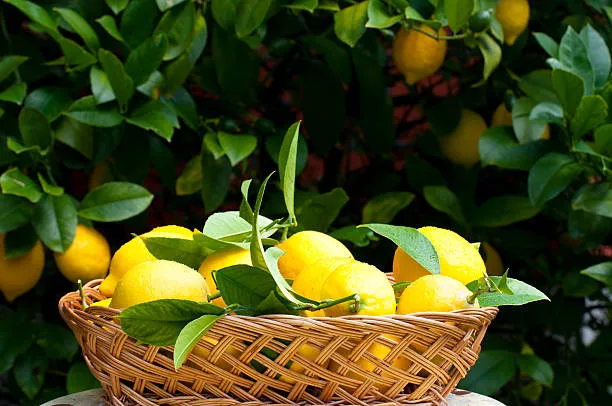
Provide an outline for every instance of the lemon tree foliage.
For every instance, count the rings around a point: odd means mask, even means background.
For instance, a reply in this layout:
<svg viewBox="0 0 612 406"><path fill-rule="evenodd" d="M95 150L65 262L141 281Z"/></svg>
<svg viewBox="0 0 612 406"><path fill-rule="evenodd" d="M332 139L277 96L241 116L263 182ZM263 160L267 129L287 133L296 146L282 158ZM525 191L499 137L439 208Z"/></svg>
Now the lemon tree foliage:
<svg viewBox="0 0 612 406"><path fill-rule="evenodd" d="M78 345L55 311L58 296L75 287L55 259L76 251L79 226L99 230L115 252L130 236L163 224L181 224L196 228L185 241L163 235L144 235L129 247L141 257L174 260L194 269L212 253L227 249L252 249L252 267L268 288L228 300L247 303L231 310L242 314L291 313L329 304L303 298L282 278L274 245L296 231L317 230L348 243L355 256L388 271L396 244L404 246L421 266L436 274L437 256L416 228L431 224L455 230L470 240L486 242L500 251L503 269L509 268L512 277L469 286L487 303L512 304L544 297L515 280L514 276L550 295L552 300L530 305L530 317L507 306L486 338L480 359L460 387L495 395L508 404L609 404L610 372L601 354L609 352L610 325L600 311L610 306L610 241L612 229L612 141L610 51L612 5L608 1L446 0L158 0L0 0L0 288L3 296L0 314L0 395L19 405L38 405L54 397L96 385L77 355ZM177 368L194 343L226 310L199 308L162 322L173 325L164 339L178 346ZM228 293L250 283L219 272ZM262 180L275 170L263 194L256 196ZM149 313L134 316L136 327ZM106 257L97 249L93 259Z"/></svg>

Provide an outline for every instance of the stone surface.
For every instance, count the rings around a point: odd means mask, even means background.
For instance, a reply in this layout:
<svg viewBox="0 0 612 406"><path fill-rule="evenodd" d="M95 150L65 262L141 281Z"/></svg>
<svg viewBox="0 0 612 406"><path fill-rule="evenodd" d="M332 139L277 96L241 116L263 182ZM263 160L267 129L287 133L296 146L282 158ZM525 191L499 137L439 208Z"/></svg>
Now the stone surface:
<svg viewBox="0 0 612 406"><path fill-rule="evenodd" d="M102 392L100 388L91 390L66 396L44 404L40 406L104 406L104 404L101 400ZM461 390L457 390L446 398L449 406L504 406L503 404L493 399L484 396ZM418 406L413 404L412 406Z"/></svg>

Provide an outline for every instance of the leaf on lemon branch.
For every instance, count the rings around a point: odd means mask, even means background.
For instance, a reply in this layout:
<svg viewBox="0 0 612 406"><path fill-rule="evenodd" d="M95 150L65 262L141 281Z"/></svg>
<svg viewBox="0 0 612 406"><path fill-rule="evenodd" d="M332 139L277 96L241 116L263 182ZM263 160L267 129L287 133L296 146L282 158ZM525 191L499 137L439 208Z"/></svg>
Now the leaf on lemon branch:
<svg viewBox="0 0 612 406"><path fill-rule="evenodd" d="M204 315L190 322L181 330L177 338L173 355L174 361L174 366L177 371L180 368L193 348L197 345L198 341L206 334L223 315Z"/></svg>
<svg viewBox="0 0 612 406"><path fill-rule="evenodd" d="M194 269L198 269L202 262L210 252L210 251L194 240L178 238L148 237L141 237L143 240L148 251L156 258L162 260L168 260L181 263Z"/></svg>
<svg viewBox="0 0 612 406"><path fill-rule="evenodd" d="M486 292L479 295L478 298L479 303L481 307L510 305L514 306L523 305L532 302L542 300L550 300L544 293L533 287L521 281L511 278L507 278L507 287L513 294L502 293L505 289L502 280L505 277L491 276L490 279L501 292ZM474 293L479 289L479 281L473 281L466 286Z"/></svg>

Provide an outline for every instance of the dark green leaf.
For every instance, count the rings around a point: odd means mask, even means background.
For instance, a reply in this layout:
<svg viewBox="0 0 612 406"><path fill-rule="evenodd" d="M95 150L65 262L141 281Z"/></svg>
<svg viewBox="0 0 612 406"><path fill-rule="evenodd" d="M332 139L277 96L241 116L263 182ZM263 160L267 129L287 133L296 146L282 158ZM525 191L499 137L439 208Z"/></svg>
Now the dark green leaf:
<svg viewBox="0 0 612 406"><path fill-rule="evenodd" d="M535 381L547 386L551 387L553 383L554 373L552 368L549 363L534 355L521 354L518 359L518 365L522 373L523 373L535 380Z"/></svg>
<svg viewBox="0 0 612 406"><path fill-rule="evenodd" d="M612 262L604 262L594 265L583 270L580 273L603 283L608 287L612 287Z"/></svg>
<svg viewBox="0 0 612 406"><path fill-rule="evenodd" d="M296 122L288 130L283 140L279 154L278 163L281 184L286 208L291 221L297 221L295 211L295 201L294 203L296 169L298 148L298 143L300 127L300 122Z"/></svg>
<svg viewBox="0 0 612 406"><path fill-rule="evenodd" d="M272 4L272 0L240 0L237 7L236 12L235 30L238 38L243 38L249 35L259 27L265 20L267 14Z"/></svg>
<svg viewBox="0 0 612 406"><path fill-rule="evenodd" d="M409 192L389 192L374 197L367 202L363 208L362 215L362 223L390 223L399 212L409 206L414 199L415 195Z"/></svg>
<svg viewBox="0 0 612 406"><path fill-rule="evenodd" d="M22 64L29 59L27 56L7 55L0 59L0 82L4 81L7 78Z"/></svg>
<svg viewBox="0 0 612 406"><path fill-rule="evenodd" d="M585 94L589 95L593 94L595 77L593 67L590 62L589 53L585 44L576 31L569 25L561 40L559 48L559 60L563 66L583 79L584 83Z"/></svg>
<svg viewBox="0 0 612 406"><path fill-rule="evenodd" d="M495 126L488 129L482 134L479 140L479 149L482 165L492 165L507 169L525 170L529 170L540 157L550 150L550 143L545 140L540 140L520 145L517 143L511 129L508 127Z"/></svg>
<svg viewBox="0 0 612 406"><path fill-rule="evenodd" d="M212 14L215 20L223 29L228 31L233 30L236 18L237 11L240 0L212 0L211 4Z"/></svg>
<svg viewBox="0 0 612 406"><path fill-rule="evenodd" d="M64 117L61 121L57 129L55 134L57 141L69 146L79 152L88 159L92 159L94 146L94 133L93 128L70 117Z"/></svg>
<svg viewBox="0 0 612 406"><path fill-rule="evenodd" d="M74 10L65 8L54 8L54 9L83 40L89 49L93 52L97 52L100 46L99 38L93 29L85 19Z"/></svg>
<svg viewBox="0 0 612 406"><path fill-rule="evenodd" d="M191 239L152 237L142 237L148 251L156 258L160 260L167 260L181 263L194 269L198 269L207 255L206 251L202 249L201 245Z"/></svg>
<svg viewBox="0 0 612 406"><path fill-rule="evenodd" d="M44 349L46 357L53 359L61 359L69 361L72 360L79 350L79 346L73 333L67 328L61 325L48 323L36 323L35 325L38 329L36 340L37 345Z"/></svg>
<svg viewBox="0 0 612 406"><path fill-rule="evenodd" d="M575 139L579 139L584 135L598 126L605 122L608 112L608 107L604 99L600 96L585 96L582 99L576 110L575 115L571 123L571 128L574 138Z"/></svg>
<svg viewBox="0 0 612 406"><path fill-rule="evenodd" d="M32 250L38 241L37 235L34 229L29 224L6 233L4 240L4 259L8 259L20 257Z"/></svg>
<svg viewBox="0 0 612 406"><path fill-rule="evenodd" d="M586 48L589 60L593 70L595 87L601 87L608 80L612 63L609 49L604 39L591 25L587 24L580 33L580 37Z"/></svg>
<svg viewBox="0 0 612 406"><path fill-rule="evenodd" d="M127 109L127 104L133 95L134 91L134 82L127 74L122 63L115 55L108 51L101 49L100 48L99 55L100 62L107 76L116 97L119 103L120 109L124 113Z"/></svg>
<svg viewBox="0 0 612 406"><path fill-rule="evenodd" d="M421 191L425 186L432 185L443 185L446 183L439 170L424 160L420 158L415 154L413 155L407 155L405 159L406 161L406 175L408 183L414 188Z"/></svg>
<svg viewBox="0 0 612 406"><path fill-rule="evenodd" d="M275 291L273 291L259 304L255 310L255 315L278 314L286 314L299 315L299 311L289 308L287 303L280 298L279 294Z"/></svg>
<svg viewBox="0 0 612 406"><path fill-rule="evenodd" d="M521 281L511 278L507 278L507 286L514 294L507 294L499 292L486 292L479 295L478 300L481 307L492 306L520 306L531 302L543 300L551 301L546 295L537 289ZM478 281L473 281L466 286L473 292L478 291ZM503 277L499 276L491 276L490 278L494 283L499 284Z"/></svg>
<svg viewBox="0 0 612 406"><path fill-rule="evenodd" d="M25 100L24 106L31 109L37 110L46 116L47 120L51 123L61 116L61 115L70 105L72 101L69 91L67 89L55 87L40 87L30 93Z"/></svg>
<svg viewBox="0 0 612 406"><path fill-rule="evenodd" d="M572 200L572 208L575 210L583 210L595 214L608 217L612 217L612 184L605 182L601 183L595 184L587 184L583 186L577 191Z"/></svg>
<svg viewBox="0 0 612 406"><path fill-rule="evenodd" d="M584 94L584 80L575 74L561 69L554 69L552 75L552 80L554 89L565 112L570 118L573 118Z"/></svg>
<svg viewBox="0 0 612 406"><path fill-rule="evenodd" d="M122 16L120 24L120 31L122 35L126 40L131 48L135 48L147 39L152 36L153 29L159 13L157 6L152 0L130 0Z"/></svg>
<svg viewBox="0 0 612 406"><path fill-rule="evenodd" d="M158 7L162 12L167 10L177 5L182 3L187 0L156 0Z"/></svg>
<svg viewBox="0 0 612 406"><path fill-rule="evenodd" d="M155 100L152 100L136 108L130 117L126 117L126 121L131 124L147 130L153 131L155 133L169 142L174 134L174 129L172 124L164 113L164 111L167 107L159 101Z"/></svg>
<svg viewBox="0 0 612 406"><path fill-rule="evenodd" d="M70 366L66 379L66 389L69 394L76 393L100 387L100 383L92 374L84 361L78 361Z"/></svg>
<svg viewBox="0 0 612 406"><path fill-rule="evenodd" d="M28 200L13 196L0 194L0 233L8 232L16 229L29 222L34 210L34 207Z"/></svg>
<svg viewBox="0 0 612 406"><path fill-rule="evenodd" d="M78 213L81 217L95 221L108 222L121 221L139 214L148 208L154 196L141 186L135 184L124 182L110 182L102 185L88 193L82 201Z"/></svg>
<svg viewBox="0 0 612 406"><path fill-rule="evenodd" d="M224 308L208 303L198 303L193 301L176 299L162 299L132 306L127 308L120 313L121 326L123 331L130 336L144 343L159 346L167 346L174 345L181 331L188 323L204 315L214 315L218 316L224 314Z"/></svg>
<svg viewBox="0 0 612 406"><path fill-rule="evenodd" d="M284 5L284 7L297 10L305 10L311 13L313 13L316 8L317 8L319 4L319 0L294 0L289 4Z"/></svg>
<svg viewBox="0 0 612 406"><path fill-rule="evenodd" d="M474 8L474 0L444 0L444 9L450 28L456 33L465 26L466 26Z"/></svg>
<svg viewBox="0 0 612 406"><path fill-rule="evenodd" d="M463 380L459 382L459 387L468 390L485 395L490 395L494 393L507 383L514 376L517 367L516 362L516 354L505 350L491 350L487 351L483 351L474 365Z"/></svg>
<svg viewBox="0 0 612 406"><path fill-rule="evenodd" d="M18 120L19 130L25 147L34 147L40 154L45 155L49 150L53 142L53 138L48 120L43 114L36 110L28 108L23 108L20 112Z"/></svg>
<svg viewBox="0 0 612 406"><path fill-rule="evenodd" d="M76 66L76 69L80 69L93 64L97 62L96 57L86 50L80 45L74 41L66 38L60 38L58 41L64 55L64 61L66 65L72 66Z"/></svg>
<svg viewBox="0 0 612 406"><path fill-rule="evenodd" d="M36 23L45 31L55 38L58 38L60 35L57 29L57 24L45 9L32 2L24 0L5 0L3 1L16 7L32 20L32 21Z"/></svg>
<svg viewBox="0 0 612 406"><path fill-rule="evenodd" d="M606 124L595 129L594 134L594 139L595 147L598 152L607 156L612 156L612 124Z"/></svg>
<svg viewBox="0 0 612 406"><path fill-rule="evenodd" d="M177 57L189 46L194 26L196 14L194 3L191 1L183 6L175 8L164 14L155 30L156 34L165 33L168 40L168 45L163 56L163 60L171 60Z"/></svg>
<svg viewBox="0 0 612 406"><path fill-rule="evenodd" d="M437 253L434 247L427 237L414 228L399 226L395 226L383 224L366 224L359 227L366 227L378 234L392 241L397 245L428 271L433 274L440 274L440 265Z"/></svg>
<svg viewBox="0 0 612 406"><path fill-rule="evenodd" d="M348 241L359 247L367 247L371 241L374 241L378 239L371 230L364 227L359 228L353 225L351 225L333 231L329 235L339 240Z"/></svg>
<svg viewBox="0 0 612 406"><path fill-rule="evenodd" d="M478 208L472 220L473 225L484 227L501 227L528 219L537 215L542 208L533 206L528 197L513 195L504 195L487 200Z"/></svg>
<svg viewBox="0 0 612 406"><path fill-rule="evenodd" d="M111 101L115 100L115 95L113 91L107 76L105 72L94 66L91 70L90 73L91 90L98 104L102 104Z"/></svg>
<svg viewBox="0 0 612 406"><path fill-rule="evenodd" d="M177 338L174 350L174 366L177 371L185 361L191 351L205 334L208 331L214 326L215 322L223 316L209 315L204 315L190 322L183 328Z"/></svg>
<svg viewBox="0 0 612 406"><path fill-rule="evenodd" d="M526 144L541 139L547 125L546 121L540 120L531 120L530 115L532 110L536 105L535 100L526 97L522 97L516 101L512 109L512 114L513 128L520 144Z"/></svg>
<svg viewBox="0 0 612 406"><path fill-rule="evenodd" d="M43 243L52 250L59 253L63 253L69 248L73 241L76 234L77 220L76 209L69 195L64 194L58 197L52 196L47 196L40 200L36 207L32 220L32 224Z"/></svg>
<svg viewBox="0 0 612 406"><path fill-rule="evenodd" d="M445 186L426 186L423 190L424 196L428 203L436 210L446 213L454 220L463 225L466 225L467 223L459 198L449 189Z"/></svg>
<svg viewBox="0 0 612 406"><path fill-rule="evenodd" d="M391 26L401 21L401 14L393 15L390 14L388 5L382 0L369 0L367 14L368 18L366 26L372 28L386 28Z"/></svg>
<svg viewBox="0 0 612 406"><path fill-rule="evenodd" d="M105 1L114 14L118 14L126 8L128 4L129 0L105 0Z"/></svg>
<svg viewBox="0 0 612 406"><path fill-rule="evenodd" d="M63 114L81 123L96 127L103 127L105 128L118 126L123 120L121 115L116 109L102 108L96 107L96 100L92 95L78 100L71 105L68 111Z"/></svg>
<svg viewBox="0 0 612 406"><path fill-rule="evenodd" d="M233 166L234 166L246 158L254 152L257 146L257 137L250 135L229 134L220 131L217 135L218 141L223 150Z"/></svg>
<svg viewBox="0 0 612 406"><path fill-rule="evenodd" d="M564 122L564 114L562 106L554 102L545 101L538 104L531 110L530 117L529 115L530 120L541 120L550 123L554 123L563 126Z"/></svg>
<svg viewBox="0 0 612 406"><path fill-rule="evenodd" d="M540 206L547 201L552 199L562 193L576 177L585 169L569 155L554 153L549 153L537 161L529 171L528 182L528 190L531 203L535 206Z"/></svg>
<svg viewBox="0 0 612 406"><path fill-rule="evenodd" d="M48 364L48 360L40 350L30 350L17 358L13 370L13 374L18 386L29 399L33 399L35 395L39 392L43 385L45 380L45 375Z"/></svg>
<svg viewBox="0 0 612 406"><path fill-rule="evenodd" d="M188 162L176 182L175 189L177 195L182 196L194 194L202 189L202 181L203 177L202 172L202 160L199 154Z"/></svg>
<svg viewBox="0 0 612 406"><path fill-rule="evenodd" d="M276 284L269 272L261 269L246 265L236 265L218 270L215 275L218 288L225 302L229 304L239 304L246 307L254 309L265 300L268 295L276 290ZM247 312L249 315L253 312Z"/></svg>
<svg viewBox="0 0 612 406"><path fill-rule="evenodd" d="M279 164L279 159L280 151L285 137L279 136L267 136L265 139L265 147L271 159L277 164ZM307 161L308 153L308 147L307 143L303 137L298 137L297 146L296 171L296 176L300 174L304 169L306 165Z"/></svg>
<svg viewBox="0 0 612 406"><path fill-rule="evenodd" d="M1 92L0 93L0 100L8 102L18 104L16 105L21 105L24 98L27 92L27 85L24 81L13 85Z"/></svg>
<svg viewBox="0 0 612 406"><path fill-rule="evenodd" d="M366 30L366 24L368 16L368 2L363 1L345 8L338 12L334 13L334 30L338 39L352 47L354 47Z"/></svg>
<svg viewBox="0 0 612 406"><path fill-rule="evenodd" d="M25 320L22 314L6 309L0 319L0 373L4 373L12 368L17 357L31 349L31 345L34 343L35 333L32 324ZM0 205L1 203L1 194L0 196Z"/></svg>
<svg viewBox="0 0 612 406"><path fill-rule="evenodd" d="M547 53L547 54L553 58L558 58L559 48L559 44L551 37L544 33L533 33L534 36L538 43Z"/></svg>
<svg viewBox="0 0 612 406"><path fill-rule="evenodd" d="M38 178L44 192L50 195L55 196L60 196L64 193L64 189L62 187L55 185L50 184L41 173L38 173Z"/></svg>
<svg viewBox="0 0 612 406"><path fill-rule="evenodd" d="M559 100L556 95L553 85L552 78L552 74L550 70L535 70L521 77L518 84L520 89L528 96L537 102L551 101L549 102L559 103Z"/></svg>
<svg viewBox="0 0 612 406"><path fill-rule="evenodd" d="M228 192L232 173L232 167L227 157L223 156L216 160L211 152L203 145L201 156L202 176L202 187L201 192L202 198L206 211L210 212L215 210L223 203Z"/></svg>
<svg viewBox="0 0 612 406"><path fill-rule="evenodd" d="M345 191L341 188L335 188L327 193L318 195L308 200L296 209L296 215L299 225L298 230L310 230L326 232L339 214L341 209L348 202L349 198Z"/></svg>
<svg viewBox="0 0 612 406"><path fill-rule="evenodd" d="M116 23L115 19L110 16L106 15L95 20L97 21L110 36L120 42L125 44L126 42L119 30ZM126 0L126 5L128 1Z"/></svg>
<svg viewBox="0 0 612 406"><path fill-rule="evenodd" d="M168 45L166 35L160 34L145 41L131 52L125 64L125 72L132 78L134 86L138 87L147 81L153 72L158 69L162 62L164 54Z"/></svg>
<svg viewBox="0 0 612 406"><path fill-rule="evenodd" d="M43 195L40 188L36 182L16 168L12 168L4 172L0 177L0 185L3 193L9 195L14 195L26 198L33 203L39 202Z"/></svg>

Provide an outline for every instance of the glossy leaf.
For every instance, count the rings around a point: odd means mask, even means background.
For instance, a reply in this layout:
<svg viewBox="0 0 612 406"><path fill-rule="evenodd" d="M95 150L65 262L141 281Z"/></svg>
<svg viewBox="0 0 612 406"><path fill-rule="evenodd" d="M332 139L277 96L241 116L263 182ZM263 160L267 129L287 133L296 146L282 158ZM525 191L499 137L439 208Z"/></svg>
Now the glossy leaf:
<svg viewBox="0 0 612 406"><path fill-rule="evenodd" d="M466 25L474 8L474 0L444 0L444 10L450 27L455 33L457 32Z"/></svg>
<svg viewBox="0 0 612 406"><path fill-rule="evenodd" d="M64 55L64 61L66 65L71 66L75 66L75 69L81 69L85 67L93 64L97 62L96 57L80 45L74 41L70 39L64 38L60 38L58 41Z"/></svg>
<svg viewBox="0 0 612 406"><path fill-rule="evenodd" d="M341 188L335 188L327 193L315 196L305 202L296 209L296 214L298 225L298 230L310 230L326 232L339 214L341 209L348 202L349 198L345 191Z"/></svg>
<svg viewBox="0 0 612 406"><path fill-rule="evenodd" d="M120 26L121 35L126 39L130 47L135 48L152 36L154 25L158 17L159 11L154 1L150 0L130 0L121 17Z"/></svg>
<svg viewBox="0 0 612 406"><path fill-rule="evenodd" d="M82 201L78 213L81 217L95 221L106 222L121 221L139 214L148 208L154 196L143 187L135 184L124 182L110 182L102 185L88 193Z"/></svg>
<svg viewBox="0 0 612 406"><path fill-rule="evenodd" d="M195 7L193 2L189 2L181 6L175 8L170 11L165 13L157 26L155 30L155 34L165 34L169 42L162 59L167 61L177 58L190 44L195 21L196 13Z"/></svg>
<svg viewBox="0 0 612 406"><path fill-rule="evenodd" d="M211 0L211 6L212 14L216 22L225 30L233 30L236 18L237 11L240 0Z"/></svg>
<svg viewBox="0 0 612 406"><path fill-rule="evenodd" d="M570 184L583 170L583 166L576 162L571 156L557 153L550 153L539 159L529 171L528 182L528 190L531 203L535 206L540 206L547 201L552 199L564 191Z"/></svg>
<svg viewBox="0 0 612 406"><path fill-rule="evenodd" d="M550 142L544 140L540 140L520 145L516 142L514 135L509 127L504 127L496 126L488 129L482 134L479 140L479 152L482 164L497 166L501 168L517 170L529 170L538 159L551 149Z"/></svg>
<svg viewBox="0 0 612 406"><path fill-rule="evenodd" d="M612 62L610 52L604 39L589 23L580 31L580 37L586 48L588 56L588 58L593 69L595 87L600 87L609 79Z"/></svg>
<svg viewBox="0 0 612 406"><path fill-rule="evenodd" d="M579 139L587 133L603 123L604 123L608 114L608 106L602 97L598 96L585 96L581 101L576 110L575 116L571 122L571 129L575 139Z"/></svg>
<svg viewBox="0 0 612 406"><path fill-rule="evenodd" d="M43 114L36 110L28 108L23 108L19 114L18 123L20 133L25 147L31 147L36 149L39 153L43 155L47 154L53 142L53 138L48 120Z"/></svg>
<svg viewBox="0 0 612 406"><path fill-rule="evenodd" d="M190 239L175 238L155 237L149 237L143 236L142 238L148 251L156 258L160 260L167 260L177 262L183 264L196 270L200 267L208 252L202 249L201 245Z"/></svg>
<svg viewBox="0 0 612 406"><path fill-rule="evenodd" d="M347 226L332 231L329 235L339 240L348 241L358 247L367 247L372 241L376 241L378 239L372 231L364 227L357 227L353 225Z"/></svg>
<svg viewBox="0 0 612 406"><path fill-rule="evenodd" d="M96 107L96 102L94 96L90 96L78 100L71 105L67 112L63 113L67 116L79 122L95 127L114 127L119 125L123 120L123 118L117 110L110 108L101 109Z"/></svg>
<svg viewBox="0 0 612 406"><path fill-rule="evenodd" d="M216 271L215 276L217 286L223 298L226 303L238 303L245 307L253 309L252 311L240 312L246 314L253 314L255 309L263 302L270 293L276 291L276 284L270 273L262 269L246 265L235 265Z"/></svg>
<svg viewBox="0 0 612 406"><path fill-rule="evenodd" d="M29 58L26 56L10 55L6 55L0 59L0 83L7 78L21 65L26 62Z"/></svg>
<svg viewBox="0 0 612 406"><path fill-rule="evenodd" d="M202 185L201 194L205 209L209 212L213 211L219 207L224 201L229 189L232 168L228 158L224 156L216 160L211 152L203 145L201 156L202 174Z"/></svg>
<svg viewBox="0 0 612 406"><path fill-rule="evenodd" d="M24 0L3 0L3 1L16 7L26 15L30 19L36 23L48 33L55 38L58 38L60 35L57 29L57 24L55 21L44 8L32 2Z"/></svg>
<svg viewBox="0 0 612 406"><path fill-rule="evenodd" d="M108 51L101 49L99 52L99 59L104 71L106 74L119 104L121 112L125 112L127 109L127 105L134 92L134 82L127 74L122 63L115 55Z"/></svg>
<svg viewBox="0 0 612 406"><path fill-rule="evenodd" d="M174 366L177 371L185 361L191 351L205 334L209 330L214 326L215 322L223 316L209 315L204 315L190 322L183 328L177 338L173 354L174 360Z"/></svg>
<svg viewBox="0 0 612 406"><path fill-rule="evenodd" d="M477 209L472 220L472 224L476 226L487 227L501 227L529 219L537 215L541 211L540 207L533 206L527 197L515 195L504 195L487 200Z"/></svg>
<svg viewBox="0 0 612 406"><path fill-rule="evenodd" d="M38 242L38 237L31 225L27 224L5 234L4 243L4 259L9 259L21 257L31 251Z"/></svg>
<svg viewBox="0 0 612 406"><path fill-rule="evenodd" d="M50 195L55 196L60 196L64 193L64 189L62 187L49 183L41 173L38 173L38 178L42 188L44 192Z"/></svg>
<svg viewBox="0 0 612 406"><path fill-rule="evenodd" d="M24 81L13 85L9 87L0 93L0 101L4 101L16 104L21 105L26 95L27 89L27 85Z"/></svg>
<svg viewBox="0 0 612 406"><path fill-rule="evenodd" d="M544 120L534 120L530 119L530 114L532 110L536 105L534 100L526 97L522 97L516 101L512 109L512 114L513 128L520 145L539 140L544 132L547 124Z"/></svg>
<svg viewBox="0 0 612 406"><path fill-rule="evenodd" d="M319 0L294 0L289 4L284 5L284 7L297 10L305 10L311 13L313 13L318 6L319 4Z"/></svg>
<svg viewBox="0 0 612 406"><path fill-rule="evenodd" d="M538 43L547 53L547 54L553 58L558 58L559 48L559 44L552 38L546 34L538 32L533 34L536 39Z"/></svg>
<svg viewBox="0 0 612 406"><path fill-rule="evenodd" d="M267 14L272 4L272 0L240 0L237 6L236 15L235 30L238 38L243 38L249 35L259 27L265 20Z"/></svg>
<svg viewBox="0 0 612 406"><path fill-rule="evenodd" d="M188 161L180 176L178 177L176 182L175 191L178 196L182 196L194 194L201 190L202 186L202 179L203 177L202 173L201 156L197 154L197 156Z"/></svg>
<svg viewBox="0 0 612 406"><path fill-rule="evenodd" d="M145 41L131 52L125 64L125 72L132 78L134 86L137 87L146 82L153 73L158 69L161 64L168 45L167 38L165 34L160 34Z"/></svg>
<svg viewBox="0 0 612 406"><path fill-rule="evenodd" d="M389 13L389 9L386 3L382 0L369 0L367 13L368 19L366 25L367 27L376 28L380 29L389 27L401 21L401 15L392 15Z"/></svg>
<svg viewBox="0 0 612 406"><path fill-rule="evenodd" d="M93 52L97 52L100 46L99 38L93 29L84 18L72 9L64 8L56 8L54 9L83 40L89 49Z"/></svg>
<svg viewBox="0 0 612 406"><path fill-rule="evenodd" d="M295 211L295 183L299 133L300 129L300 121L292 125L287 131L282 143L278 160L280 179L286 208L290 219L297 222Z"/></svg>
<svg viewBox="0 0 612 406"><path fill-rule="evenodd" d="M56 87L40 87L28 94L24 103L24 107L36 110L44 114L48 121L51 123L58 119L65 110L69 107L72 102L72 98L68 89Z"/></svg>
<svg viewBox="0 0 612 406"><path fill-rule="evenodd" d="M177 5L182 3L187 0L156 0L159 10L163 12Z"/></svg>
<svg viewBox="0 0 612 406"><path fill-rule="evenodd" d="M468 373L467 377L460 381L458 386L463 389L469 390L486 396L494 393L507 383L515 374L517 367L515 354L509 351L501 350L488 350L481 353L475 364Z"/></svg>
<svg viewBox="0 0 612 406"><path fill-rule="evenodd" d="M36 182L16 168L12 168L4 172L0 177L0 185L3 193L23 197L34 203L38 202L43 196L40 188Z"/></svg>
<svg viewBox="0 0 612 406"><path fill-rule="evenodd" d="M577 108L584 94L585 85L584 84L584 80L575 74L561 69L554 69L552 75L552 81L554 89L565 112L570 118L574 117Z"/></svg>
<svg viewBox="0 0 612 406"><path fill-rule="evenodd" d="M93 128L76 120L69 117L64 117L57 128L55 134L57 141L69 146L77 151L87 158L92 160L94 147L94 133Z"/></svg>
<svg viewBox="0 0 612 406"><path fill-rule="evenodd" d="M126 121L131 124L147 130L152 131L169 142L174 134L174 129L172 123L164 113L165 106L160 101L152 100L135 109L133 113L128 117L126 117Z"/></svg>
<svg viewBox="0 0 612 406"><path fill-rule="evenodd" d="M607 217L612 217L612 184L605 182L601 183L595 184L587 184L583 186L577 191L572 200L572 208L575 210L584 210L591 213Z"/></svg>
<svg viewBox="0 0 612 406"><path fill-rule="evenodd" d="M552 102L541 102L534 107L531 111L530 116L529 115L530 120L541 120L550 123L554 123L563 126L564 122L564 112L562 106L556 103Z"/></svg>
<svg viewBox="0 0 612 406"><path fill-rule="evenodd" d="M416 196L412 193L408 192L388 192L374 197L367 202L363 208L362 213L362 223L390 223L398 213L410 205Z"/></svg>
<svg viewBox="0 0 612 406"><path fill-rule="evenodd" d="M222 132L218 132L217 137L220 145L233 166L234 166L252 154L255 150L257 146L257 137L250 135L246 135L230 134Z"/></svg>
<svg viewBox="0 0 612 406"><path fill-rule="evenodd" d="M478 299L480 306L484 307L489 306L518 306L537 301L544 300L551 301L544 293L533 287L521 281L507 277L507 287L513 293L511 294L496 292L486 292L479 295ZM466 286L473 292L478 290L479 281L473 281ZM491 280L498 286L503 277L499 276L490 276Z"/></svg>
<svg viewBox="0 0 612 406"><path fill-rule="evenodd" d="M368 2L360 2L345 8L338 12L334 13L334 30L338 39L345 43L351 47L354 47L366 30L366 24L368 17Z"/></svg>
<svg viewBox="0 0 612 406"><path fill-rule="evenodd" d="M445 186L426 186L423 190L424 197L433 208L447 214L454 220L461 224L466 225L467 221L464 214L460 200L452 191Z"/></svg>
<svg viewBox="0 0 612 406"><path fill-rule="evenodd" d="M0 233L8 232L16 229L30 222L34 209L34 206L27 200L19 197L2 194L0 194Z"/></svg>
<svg viewBox="0 0 612 406"><path fill-rule="evenodd" d="M69 394L76 393L100 387L100 383L91 373L86 363L82 361L78 361L70 366L67 373L66 380L66 389Z"/></svg>
<svg viewBox="0 0 612 406"><path fill-rule="evenodd" d="M95 98L97 103L100 104L115 100L116 98L111 85L105 72L98 68L94 66L90 72L90 77L91 87L92 93Z"/></svg>
<svg viewBox="0 0 612 406"><path fill-rule="evenodd" d="M107 4L115 14L118 14L126 8L128 4L129 0L104 0Z"/></svg>
<svg viewBox="0 0 612 406"><path fill-rule="evenodd" d="M596 265L591 266L581 271L580 273L603 283L608 287L612 287L612 262L603 262Z"/></svg>
<svg viewBox="0 0 612 406"><path fill-rule="evenodd" d="M47 196L40 200L36 206L32 220L32 224L43 243L52 250L59 253L65 252L71 245L76 235L77 219L77 212L74 204L69 196L65 194L58 197L52 196Z"/></svg>
<svg viewBox="0 0 612 406"><path fill-rule="evenodd" d="M547 386L551 387L553 383L554 373L552 368L549 363L534 355L521 354L518 359L518 365L521 372L535 380L535 381Z"/></svg>
<svg viewBox="0 0 612 406"><path fill-rule="evenodd" d="M572 72L582 78L584 82L585 94L589 95L593 94L595 78L593 67L590 61L589 53L585 44L576 31L570 25L566 31L561 40L559 48L559 59L562 65Z"/></svg>
<svg viewBox="0 0 612 406"><path fill-rule="evenodd" d="M119 30L116 23L115 19L110 16L106 15L96 19L96 22L101 25L104 30L113 38L122 43L126 44L126 42ZM126 3L127 5L127 0Z"/></svg>

